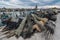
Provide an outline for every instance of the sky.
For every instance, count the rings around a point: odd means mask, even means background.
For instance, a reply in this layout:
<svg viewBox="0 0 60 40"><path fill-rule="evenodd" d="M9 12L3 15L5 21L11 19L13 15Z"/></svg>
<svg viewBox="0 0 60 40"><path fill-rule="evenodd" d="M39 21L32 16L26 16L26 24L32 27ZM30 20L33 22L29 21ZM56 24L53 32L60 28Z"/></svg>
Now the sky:
<svg viewBox="0 0 60 40"><path fill-rule="evenodd" d="M40 7L53 6L60 6L60 0L0 0L0 7L4 7L11 8L24 8L35 7L33 6L38 5Z"/></svg>

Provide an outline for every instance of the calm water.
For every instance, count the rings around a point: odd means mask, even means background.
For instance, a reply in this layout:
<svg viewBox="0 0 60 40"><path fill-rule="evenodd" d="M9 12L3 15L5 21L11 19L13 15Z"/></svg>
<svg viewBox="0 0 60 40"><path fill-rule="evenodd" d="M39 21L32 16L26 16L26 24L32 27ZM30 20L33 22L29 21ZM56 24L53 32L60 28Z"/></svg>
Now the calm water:
<svg viewBox="0 0 60 40"><path fill-rule="evenodd" d="M30 13L30 11L27 12L5 12L4 13L10 17L12 17L14 19L18 17L19 18L24 18L21 16L27 16L25 15ZM0 18L0 26L3 26L2 21ZM1 12L0 11L0 15L3 15L3 12Z"/></svg>

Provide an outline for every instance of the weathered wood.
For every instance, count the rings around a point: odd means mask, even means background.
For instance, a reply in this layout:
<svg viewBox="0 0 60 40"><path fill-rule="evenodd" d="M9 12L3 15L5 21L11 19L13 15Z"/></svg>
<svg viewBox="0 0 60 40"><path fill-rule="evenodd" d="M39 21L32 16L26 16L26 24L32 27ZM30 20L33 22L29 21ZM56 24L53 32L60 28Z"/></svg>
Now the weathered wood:
<svg viewBox="0 0 60 40"><path fill-rule="evenodd" d="M33 26L31 19L31 16L28 16L28 20L27 18L28 24L28 32L33 32L32 26Z"/></svg>
<svg viewBox="0 0 60 40"><path fill-rule="evenodd" d="M35 28L38 32L42 32L41 31L40 27L36 24L34 25L33 26L33 31Z"/></svg>
<svg viewBox="0 0 60 40"><path fill-rule="evenodd" d="M18 28L15 30L15 34L19 37L24 27L25 23L27 19L27 15L22 21Z"/></svg>
<svg viewBox="0 0 60 40"><path fill-rule="evenodd" d="M44 25L42 25L35 17L33 13L32 15L36 24L37 24L42 28L40 29L45 29Z"/></svg>
<svg viewBox="0 0 60 40"><path fill-rule="evenodd" d="M28 15L27 20L24 27L23 31L21 35L24 39L26 38L30 38L33 33L32 34L33 30L33 26L32 28L33 24L33 23L31 19L31 15Z"/></svg>
<svg viewBox="0 0 60 40"><path fill-rule="evenodd" d="M53 21L49 20L45 25L46 29L52 34L54 34L54 30L56 26L57 25L53 24Z"/></svg>
<svg viewBox="0 0 60 40"><path fill-rule="evenodd" d="M43 18L36 16L38 15L33 14L31 14L35 16L33 17L35 17L39 20L43 21L44 23L48 21L48 19L47 18Z"/></svg>
<svg viewBox="0 0 60 40"><path fill-rule="evenodd" d="M7 20L4 21L6 25L4 29L3 28L2 32L10 30L17 29L18 28L20 23L21 23L22 19L20 19L19 17L18 22L14 22L10 20L5 21Z"/></svg>

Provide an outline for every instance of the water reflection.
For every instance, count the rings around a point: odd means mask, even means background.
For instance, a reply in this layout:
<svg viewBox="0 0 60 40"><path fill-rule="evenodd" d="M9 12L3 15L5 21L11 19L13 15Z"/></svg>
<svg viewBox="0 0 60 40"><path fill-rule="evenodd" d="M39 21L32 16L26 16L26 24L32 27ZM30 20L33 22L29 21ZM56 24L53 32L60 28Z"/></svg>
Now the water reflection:
<svg viewBox="0 0 60 40"><path fill-rule="evenodd" d="M27 13L28 15L29 11L25 12L0 12L0 26L4 26L5 24L2 23L2 21L8 19L8 18L12 18L12 20L16 22L18 19L19 18L23 19L26 15Z"/></svg>

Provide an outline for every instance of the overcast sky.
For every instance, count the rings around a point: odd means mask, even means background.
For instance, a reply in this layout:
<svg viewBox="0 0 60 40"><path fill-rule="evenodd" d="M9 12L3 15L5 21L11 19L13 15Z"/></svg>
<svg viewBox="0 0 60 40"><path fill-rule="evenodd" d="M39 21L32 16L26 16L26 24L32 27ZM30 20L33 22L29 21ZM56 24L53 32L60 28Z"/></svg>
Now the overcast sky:
<svg viewBox="0 0 60 40"><path fill-rule="evenodd" d="M10 7L14 8L27 7L32 7L36 5L36 4L41 7L42 6L55 6L53 5L59 6L60 4L60 0L0 0L0 7Z"/></svg>

